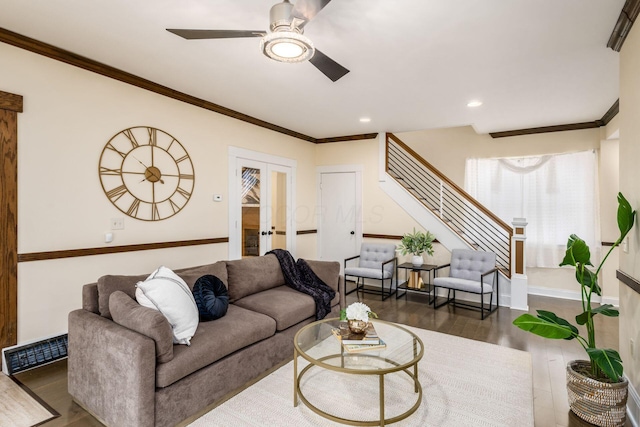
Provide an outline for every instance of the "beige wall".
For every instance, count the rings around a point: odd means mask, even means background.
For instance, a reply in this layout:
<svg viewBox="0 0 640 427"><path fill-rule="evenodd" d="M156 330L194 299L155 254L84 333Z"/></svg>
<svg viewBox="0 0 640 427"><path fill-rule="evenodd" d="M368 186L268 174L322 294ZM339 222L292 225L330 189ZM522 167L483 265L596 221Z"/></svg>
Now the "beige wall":
<svg viewBox="0 0 640 427"><path fill-rule="evenodd" d="M638 165L640 157L640 25L635 24L628 36L620 54L620 173L619 178L621 191L628 199L634 209L640 209L640 169ZM624 362L625 372L635 390L640 393L640 295L620 282L620 353ZM620 250L620 269L640 281L640 226L636 217L636 224L630 233L628 254ZM635 419L640 420L640 410L635 406ZM633 356L630 349L631 339L634 343Z"/></svg>
<svg viewBox="0 0 640 427"><path fill-rule="evenodd" d="M315 145L180 102L1 43L0 90L21 95L24 99L24 111L18 118L18 195L19 253L76 249L228 236L228 146L235 146L297 160L297 211L313 210L315 205ZM196 175L194 192L186 207L176 216L157 222L146 222L128 218L112 205L103 193L97 172L100 153L109 139L118 132L132 126L152 126L162 129L177 138L188 151L193 161ZM18 342L24 342L67 331L67 313L81 306L81 285L94 281L102 274L148 273L160 265L176 268L228 258L227 244L213 245L45 261L20 263L18 270ZM315 236L300 236L298 256L315 256ZM110 218L124 217L125 230L115 230L113 244L104 244L104 233L110 230ZM313 229L317 226L312 214L295 218L298 229ZM213 194L223 194L223 202L212 202Z"/></svg>

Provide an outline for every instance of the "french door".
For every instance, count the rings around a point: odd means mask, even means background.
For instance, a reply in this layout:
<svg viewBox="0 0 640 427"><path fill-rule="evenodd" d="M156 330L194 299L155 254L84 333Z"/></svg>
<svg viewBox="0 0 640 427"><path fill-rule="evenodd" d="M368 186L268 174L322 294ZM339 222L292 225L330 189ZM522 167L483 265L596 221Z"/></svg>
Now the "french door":
<svg viewBox="0 0 640 427"><path fill-rule="evenodd" d="M288 159L280 159L258 153L253 154L242 151L243 156L235 156L235 169L232 180L233 188L230 192L230 258L242 258L262 255L273 249L284 249L294 253L295 249L295 231L292 219L293 191L293 175L295 168Z"/></svg>

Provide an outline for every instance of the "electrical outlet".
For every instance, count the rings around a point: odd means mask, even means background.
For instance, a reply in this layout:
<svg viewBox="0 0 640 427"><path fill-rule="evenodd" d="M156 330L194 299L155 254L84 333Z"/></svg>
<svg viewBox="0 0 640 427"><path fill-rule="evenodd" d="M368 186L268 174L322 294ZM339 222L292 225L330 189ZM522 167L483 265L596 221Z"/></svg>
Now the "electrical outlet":
<svg viewBox="0 0 640 427"><path fill-rule="evenodd" d="M120 217L121 218L112 218L111 221L111 230L123 230L124 228L124 218Z"/></svg>
<svg viewBox="0 0 640 427"><path fill-rule="evenodd" d="M628 236L623 240L622 244L622 248L624 253L628 253L629 251L629 238Z"/></svg>

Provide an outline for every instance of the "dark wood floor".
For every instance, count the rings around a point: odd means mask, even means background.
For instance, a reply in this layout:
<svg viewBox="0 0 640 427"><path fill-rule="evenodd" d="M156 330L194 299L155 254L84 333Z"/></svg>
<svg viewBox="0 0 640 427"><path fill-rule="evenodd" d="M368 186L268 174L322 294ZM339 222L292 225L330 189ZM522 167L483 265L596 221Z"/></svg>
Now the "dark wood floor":
<svg viewBox="0 0 640 427"><path fill-rule="evenodd" d="M366 294L360 299L369 305L382 319L467 338L527 351L532 354L533 368L535 423L537 427L588 426L570 412L568 407L565 380L565 367L569 361L586 357L580 345L576 341L547 340L522 331L512 325L512 320L523 312L502 308L481 322L479 312L446 306L435 310L426 304L426 295L411 294L406 298L396 299L392 297L383 302L379 296ZM61 417L44 424L48 427L67 426L100 426L101 424L73 402L67 392L67 360L16 375L18 379L26 385L59 413ZM553 311L561 317L573 319L580 308L580 302L529 296L530 312L541 309ZM618 318L597 317L598 345L618 349ZM357 300L355 294L347 296L347 304Z"/></svg>

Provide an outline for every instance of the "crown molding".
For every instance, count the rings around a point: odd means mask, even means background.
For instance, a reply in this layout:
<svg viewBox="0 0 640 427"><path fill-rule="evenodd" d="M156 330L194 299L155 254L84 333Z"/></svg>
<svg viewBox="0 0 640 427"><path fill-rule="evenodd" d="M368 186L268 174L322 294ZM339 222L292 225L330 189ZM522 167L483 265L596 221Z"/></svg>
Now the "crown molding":
<svg viewBox="0 0 640 427"><path fill-rule="evenodd" d="M523 129L489 133L492 138L499 138L543 133L558 132L572 130L577 130L597 128L607 125L619 111L619 99L614 102L614 103L601 118L593 121L587 122L567 124Z"/></svg>
<svg viewBox="0 0 640 427"><path fill-rule="evenodd" d="M635 21L640 11L640 0L626 0L625 4L620 14L606 46L619 53Z"/></svg>
<svg viewBox="0 0 640 427"><path fill-rule="evenodd" d="M315 140L315 143L319 144L328 143L340 142L345 141L353 141L358 140L373 139L377 137L379 133L369 133L367 134L363 134L344 136L335 137L327 138L320 138Z"/></svg>

